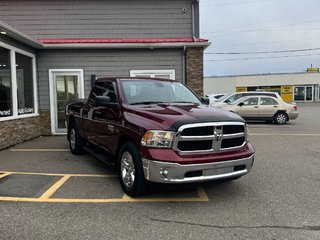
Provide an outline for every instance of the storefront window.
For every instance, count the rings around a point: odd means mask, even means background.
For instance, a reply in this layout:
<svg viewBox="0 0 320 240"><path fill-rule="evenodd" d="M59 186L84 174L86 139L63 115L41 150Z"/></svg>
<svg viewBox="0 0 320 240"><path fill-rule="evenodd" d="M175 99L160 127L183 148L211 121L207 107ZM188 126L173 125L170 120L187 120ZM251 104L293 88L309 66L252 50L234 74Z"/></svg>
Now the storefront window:
<svg viewBox="0 0 320 240"><path fill-rule="evenodd" d="M33 81L33 80L32 58L18 53L16 53L16 68L17 84L17 88L18 110L18 115L20 115L34 113L34 101L33 88L34 90Z"/></svg>
<svg viewBox="0 0 320 240"><path fill-rule="evenodd" d="M34 69L35 55L7 44L0 41L0 121L4 121L19 118L34 116L38 111L36 103L37 101L35 81L35 73Z"/></svg>
<svg viewBox="0 0 320 240"><path fill-rule="evenodd" d="M11 78L10 65L11 67L10 58L10 51L7 49L0 47L0 118L5 117L12 116L13 112L12 107L12 103L11 84Z"/></svg>

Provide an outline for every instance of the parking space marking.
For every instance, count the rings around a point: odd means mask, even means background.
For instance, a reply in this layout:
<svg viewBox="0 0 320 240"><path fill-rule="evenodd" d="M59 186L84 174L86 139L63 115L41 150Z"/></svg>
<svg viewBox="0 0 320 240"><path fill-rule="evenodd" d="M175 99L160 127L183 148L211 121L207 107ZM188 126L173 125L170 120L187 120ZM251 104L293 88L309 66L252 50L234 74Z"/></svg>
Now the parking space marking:
<svg viewBox="0 0 320 240"><path fill-rule="evenodd" d="M26 172L12 172L0 171L0 173L7 174L5 173L13 174L30 175L50 176L60 176L62 177L67 175L71 177L108 177L118 177L117 175L111 174L110 175L104 174L73 174L55 173L44 173ZM0 177L2 176L1 174Z"/></svg>
<svg viewBox="0 0 320 240"><path fill-rule="evenodd" d="M209 199L203 187L198 187L196 190L199 197L173 197L143 198L145 197L137 198L132 198L128 195L124 194L122 198L98 199L89 199L67 198L51 198L54 194L57 191L61 188L66 181L72 177L117 177L117 175L91 174L70 174L48 173L42 173L20 172L8 172L0 171L0 178L3 178L9 175L17 174L28 175L56 176L63 177L56 182L46 191L39 198L17 197L4 196L0 196L0 201L28 202L53 203L125 203L154 202L208 202Z"/></svg>
<svg viewBox="0 0 320 240"><path fill-rule="evenodd" d="M54 184L38 199L43 200L50 198L64 183L72 176L68 175L66 175L63 177Z"/></svg>
<svg viewBox="0 0 320 240"><path fill-rule="evenodd" d="M4 172L4 173L0 175L0 179L5 177L13 173L9 172ZM0 173L1 173L1 172L0 171Z"/></svg>
<svg viewBox="0 0 320 240"><path fill-rule="evenodd" d="M16 148L12 148L14 149L10 149L10 151L15 152L67 152L71 150L67 149L28 149Z"/></svg>

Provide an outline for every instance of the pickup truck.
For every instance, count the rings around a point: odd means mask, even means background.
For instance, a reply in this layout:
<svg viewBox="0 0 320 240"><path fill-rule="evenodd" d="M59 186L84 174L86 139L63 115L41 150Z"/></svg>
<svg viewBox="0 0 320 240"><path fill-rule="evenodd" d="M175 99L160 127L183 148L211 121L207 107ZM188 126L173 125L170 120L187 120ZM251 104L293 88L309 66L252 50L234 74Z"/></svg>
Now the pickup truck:
<svg viewBox="0 0 320 240"><path fill-rule="evenodd" d="M78 101L68 104L66 108L66 119L70 149L73 154L80 154L87 151L104 161L113 163L116 167L122 187L125 193L131 196L136 196L144 194L150 182L176 184L188 183L222 179L229 180L234 180L248 173L253 165L255 151L248 138L248 132L246 123L241 117L231 112L206 105L195 93L179 81L150 78L127 78L102 78L96 80L88 99L84 101Z"/></svg>

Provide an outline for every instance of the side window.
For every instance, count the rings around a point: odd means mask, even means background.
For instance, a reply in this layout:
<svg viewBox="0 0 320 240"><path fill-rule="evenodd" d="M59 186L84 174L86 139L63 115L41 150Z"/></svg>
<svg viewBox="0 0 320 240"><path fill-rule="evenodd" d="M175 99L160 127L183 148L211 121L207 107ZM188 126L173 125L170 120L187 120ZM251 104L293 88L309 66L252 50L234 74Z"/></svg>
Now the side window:
<svg viewBox="0 0 320 240"><path fill-rule="evenodd" d="M250 106L259 104L258 103L258 97L251 97L249 98L244 101L243 102L245 106Z"/></svg>
<svg viewBox="0 0 320 240"><path fill-rule="evenodd" d="M275 100L271 98L261 97L260 104L261 105L278 105L278 104Z"/></svg>
<svg viewBox="0 0 320 240"><path fill-rule="evenodd" d="M116 103L118 102L115 89L113 82L107 82L104 87L103 91L102 96L108 96L110 98L110 102L112 103Z"/></svg>

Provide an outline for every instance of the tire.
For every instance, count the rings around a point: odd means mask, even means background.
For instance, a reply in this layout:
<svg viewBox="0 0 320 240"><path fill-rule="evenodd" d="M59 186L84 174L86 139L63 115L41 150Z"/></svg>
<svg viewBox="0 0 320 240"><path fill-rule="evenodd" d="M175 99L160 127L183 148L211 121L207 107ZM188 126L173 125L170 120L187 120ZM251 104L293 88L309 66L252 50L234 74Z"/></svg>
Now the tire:
<svg viewBox="0 0 320 240"><path fill-rule="evenodd" d="M75 123L71 123L70 127L69 128L69 146L72 154L77 155L83 154L85 152L83 148L82 147L84 143L83 139L80 137L78 129Z"/></svg>
<svg viewBox="0 0 320 240"><path fill-rule="evenodd" d="M120 183L123 190L129 196L133 197L141 195L146 192L147 184L144 176L141 158L140 154L135 144L131 142L127 142L122 145L119 152L118 157L118 167Z"/></svg>
<svg viewBox="0 0 320 240"><path fill-rule="evenodd" d="M280 112L281 113L277 113L274 118L275 123L280 125L284 124L288 121L288 117L286 113Z"/></svg>

